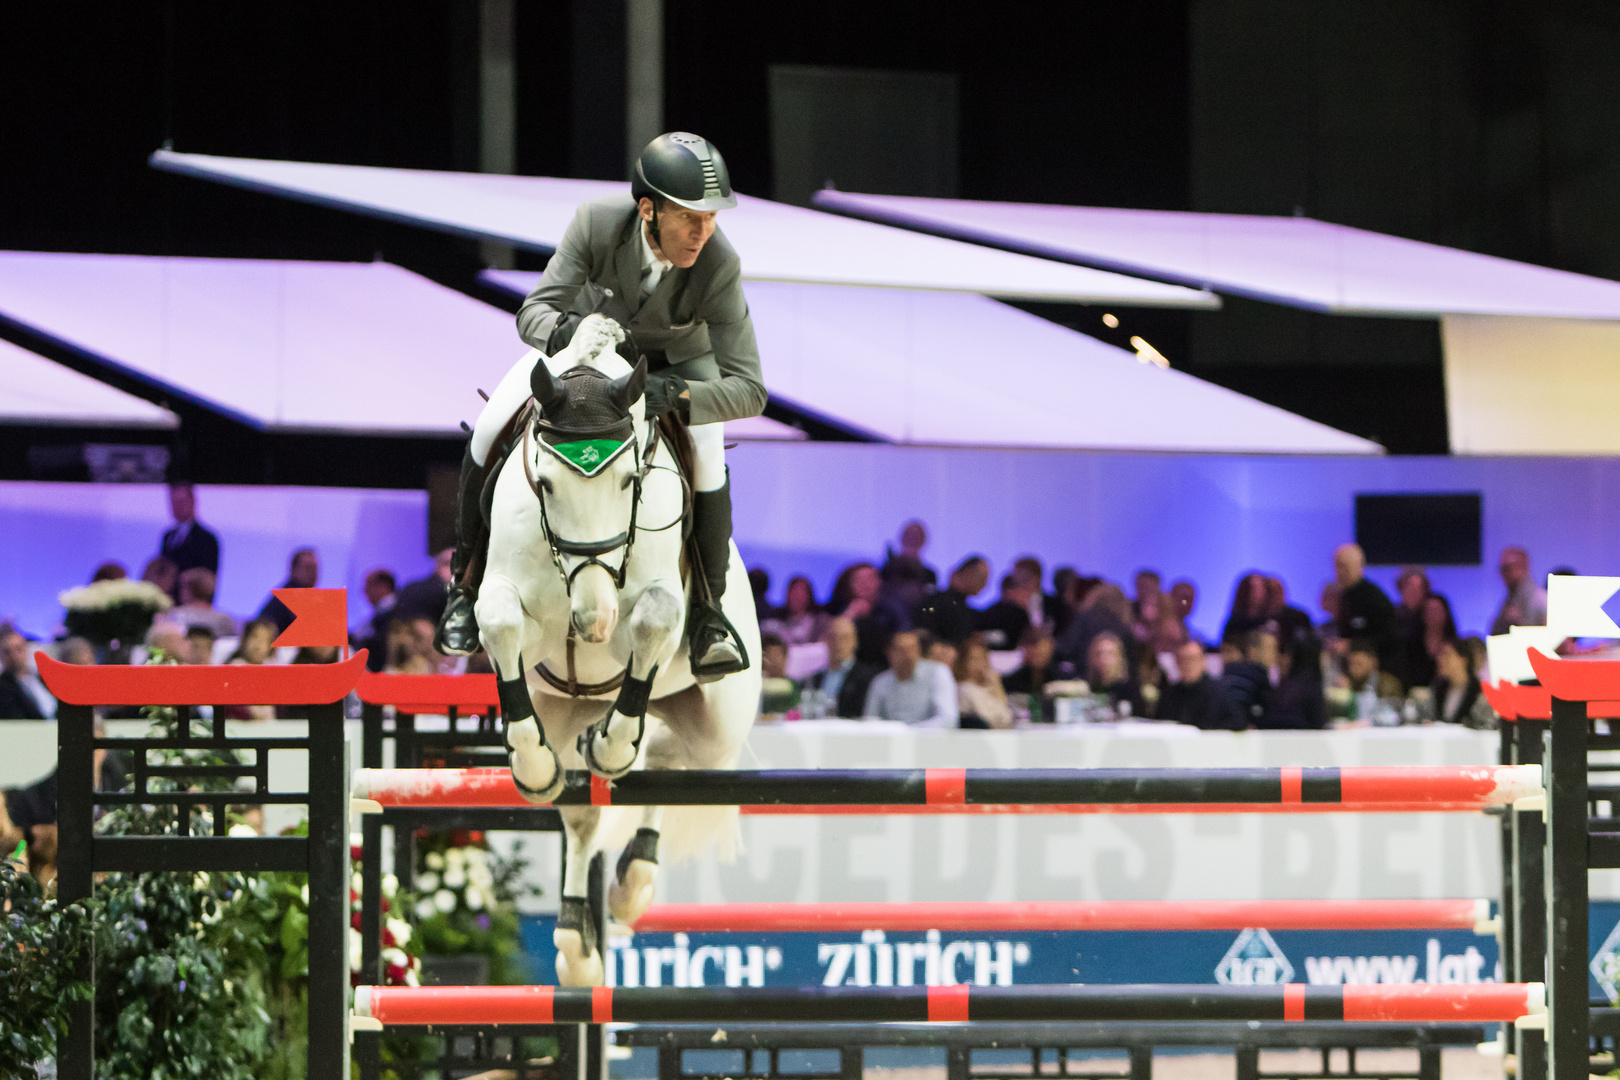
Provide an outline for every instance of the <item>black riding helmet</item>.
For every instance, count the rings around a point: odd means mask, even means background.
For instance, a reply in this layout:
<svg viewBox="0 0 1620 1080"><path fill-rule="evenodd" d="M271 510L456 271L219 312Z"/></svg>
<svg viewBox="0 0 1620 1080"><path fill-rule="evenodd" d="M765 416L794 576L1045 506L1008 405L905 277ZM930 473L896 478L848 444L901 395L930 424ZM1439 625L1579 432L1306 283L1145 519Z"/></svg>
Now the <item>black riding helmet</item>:
<svg viewBox="0 0 1620 1080"><path fill-rule="evenodd" d="M717 149L703 137L684 132L672 132L659 136L647 145L637 159L632 180L632 194L635 199L650 198L656 203L659 196L686 208L698 211L713 211L731 208L737 205L724 160Z"/></svg>

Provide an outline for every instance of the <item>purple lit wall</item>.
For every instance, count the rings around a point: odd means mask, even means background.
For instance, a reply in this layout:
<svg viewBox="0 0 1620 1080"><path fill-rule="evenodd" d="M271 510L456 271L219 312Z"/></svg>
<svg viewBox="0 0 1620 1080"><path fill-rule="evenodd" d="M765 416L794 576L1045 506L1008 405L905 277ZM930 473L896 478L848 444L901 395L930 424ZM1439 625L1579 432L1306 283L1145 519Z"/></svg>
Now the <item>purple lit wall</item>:
<svg viewBox="0 0 1620 1080"><path fill-rule="evenodd" d="M1331 549L1352 537L1355 492L1483 492L1484 566L1434 569L1432 579L1452 599L1461 629L1483 630L1501 598L1494 562L1502 545L1528 546L1536 575L1565 563L1586 574L1620 574L1620 459L1299 458L956 450L871 445L746 443L730 451L739 544L747 562L770 569L777 600L788 575L806 571L824 598L839 567L861 558L879 559L905 519L919 516L934 535L926 556L943 571L971 551L988 555L998 576L1025 552L1125 582L1143 565L1197 581L1201 594L1193 623L1208 635L1219 631L1236 576L1253 566L1282 575L1295 602L1310 609L1331 574ZM323 555L323 583L351 587L351 616L365 614L358 587L372 566L390 566L403 581L428 572L422 544L427 502L421 493L335 489L204 487L199 496L202 518L221 533L225 551L220 603L232 613L250 614L284 575L291 549L309 542ZM137 573L167 524L166 500L159 487L0 483L0 617L15 614L29 631L46 632L60 619L56 592L85 580L100 560L117 557ZM1392 567L1371 574L1388 589Z"/></svg>

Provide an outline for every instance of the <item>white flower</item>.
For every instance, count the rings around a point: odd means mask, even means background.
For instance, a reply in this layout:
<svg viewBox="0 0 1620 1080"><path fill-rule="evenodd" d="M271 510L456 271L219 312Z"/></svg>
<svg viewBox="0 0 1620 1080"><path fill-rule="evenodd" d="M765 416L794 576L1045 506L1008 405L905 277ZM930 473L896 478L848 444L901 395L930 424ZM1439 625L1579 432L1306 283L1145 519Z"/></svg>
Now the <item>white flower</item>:
<svg viewBox="0 0 1620 1080"><path fill-rule="evenodd" d="M445 854L446 864L452 867L460 867L465 865L466 861L466 853L464 849L458 848L452 848L447 850Z"/></svg>
<svg viewBox="0 0 1620 1080"><path fill-rule="evenodd" d="M359 931L351 928L349 932L349 966L351 971L359 971L362 963L363 947L363 939Z"/></svg>
<svg viewBox="0 0 1620 1080"><path fill-rule="evenodd" d="M486 891L491 891L494 883L493 875L486 866L469 867L468 881Z"/></svg>
<svg viewBox="0 0 1620 1080"><path fill-rule="evenodd" d="M484 906L484 896L482 891L475 886L469 885L465 892L464 897L465 903L469 910L478 911Z"/></svg>
<svg viewBox="0 0 1620 1080"><path fill-rule="evenodd" d="M404 978L405 985L412 987L416 987L420 985L419 977L415 967L407 969Z"/></svg>
<svg viewBox="0 0 1620 1080"><path fill-rule="evenodd" d="M459 889L467 884L467 876L463 868L459 865L453 865L444 873L443 884L447 887L453 889Z"/></svg>
<svg viewBox="0 0 1620 1080"><path fill-rule="evenodd" d="M381 960L386 964L394 964L403 967L407 965L408 961L408 957L401 949L395 948L389 948L382 951L380 955Z"/></svg>
<svg viewBox="0 0 1620 1080"><path fill-rule="evenodd" d="M64 591L58 595L59 604L71 611L104 611L122 605L135 605L154 611L164 611L173 606L169 596L153 583L126 578L106 580Z"/></svg>
<svg viewBox="0 0 1620 1080"><path fill-rule="evenodd" d="M396 946L403 947L409 942L412 932L409 923L401 919L391 918L385 921L385 927L392 936Z"/></svg>
<svg viewBox="0 0 1620 1080"><path fill-rule="evenodd" d="M381 880L381 893L384 898L392 899L397 894L398 888L398 879L396 875L392 874L385 874Z"/></svg>
<svg viewBox="0 0 1620 1080"><path fill-rule="evenodd" d="M309 902L309 887L307 883L301 888L301 901L307 906Z"/></svg>
<svg viewBox="0 0 1620 1080"><path fill-rule="evenodd" d="M257 837L259 834L252 825L242 822L230 826L227 835L234 838Z"/></svg>
<svg viewBox="0 0 1620 1080"><path fill-rule="evenodd" d="M440 889L433 895L433 903L438 910L445 913L449 913L455 910L457 902L455 894L447 889Z"/></svg>
<svg viewBox="0 0 1620 1080"><path fill-rule="evenodd" d="M205 872L199 872L194 877L193 887L195 891L208 891L210 884L209 875Z"/></svg>
<svg viewBox="0 0 1620 1080"><path fill-rule="evenodd" d="M429 893L434 891L439 888L439 879L438 875L431 872L426 872L419 876L416 883L418 890L424 893Z"/></svg>
<svg viewBox="0 0 1620 1080"><path fill-rule="evenodd" d="M433 917L437 912L433 900L430 898L419 901L416 907L416 912L418 919L424 920Z"/></svg>
<svg viewBox="0 0 1620 1080"><path fill-rule="evenodd" d="M357 893L363 893L364 882L361 873L353 872L351 879L351 889Z"/></svg>
<svg viewBox="0 0 1620 1080"><path fill-rule="evenodd" d="M477 866L482 866L487 865L488 855L483 849L474 847L465 849L465 856L469 868Z"/></svg>
<svg viewBox="0 0 1620 1080"><path fill-rule="evenodd" d="M445 859L439 852L430 852L424 857L424 862L428 869L437 871L445 868Z"/></svg>

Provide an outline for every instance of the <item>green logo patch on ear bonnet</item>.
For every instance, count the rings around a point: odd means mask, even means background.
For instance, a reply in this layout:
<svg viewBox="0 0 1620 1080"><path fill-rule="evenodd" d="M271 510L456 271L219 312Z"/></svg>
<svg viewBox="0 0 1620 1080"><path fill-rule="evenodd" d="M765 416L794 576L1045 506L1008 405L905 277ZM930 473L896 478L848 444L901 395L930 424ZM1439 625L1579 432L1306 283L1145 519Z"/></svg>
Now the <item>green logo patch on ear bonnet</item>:
<svg viewBox="0 0 1620 1080"><path fill-rule="evenodd" d="M631 440L589 439L561 443L554 445L542 442L543 446L577 472L586 477L594 475L607 465L629 444Z"/></svg>

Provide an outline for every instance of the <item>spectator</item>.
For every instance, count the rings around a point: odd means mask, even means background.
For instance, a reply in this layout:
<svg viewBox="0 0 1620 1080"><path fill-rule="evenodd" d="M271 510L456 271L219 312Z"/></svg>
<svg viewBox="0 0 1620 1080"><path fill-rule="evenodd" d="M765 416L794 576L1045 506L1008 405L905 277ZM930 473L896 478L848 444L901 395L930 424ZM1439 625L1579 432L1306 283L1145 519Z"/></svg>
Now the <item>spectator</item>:
<svg viewBox="0 0 1620 1080"><path fill-rule="evenodd" d="M767 716L778 716L797 709L800 703L800 687L787 673L789 652L788 643L776 634L767 633L761 636L761 663L762 683L760 712Z"/></svg>
<svg viewBox="0 0 1620 1080"><path fill-rule="evenodd" d="M998 601L978 614L976 623L987 647L996 650L1008 650L1014 648L1032 622L1030 611L1032 601L1038 602L1040 596L1038 579L1033 581L1027 574L1016 571L1003 577Z"/></svg>
<svg viewBox="0 0 1620 1080"><path fill-rule="evenodd" d="M1170 602L1167 606L1167 611L1174 619L1179 629L1178 637L1183 641L1197 641L1198 637L1193 631L1189 621L1197 600L1197 587L1191 580L1183 578L1173 583L1168 593Z"/></svg>
<svg viewBox="0 0 1620 1080"><path fill-rule="evenodd" d="M1133 631L1131 606L1122 588L1112 583L1101 583L1089 589L1065 636L1056 642L1056 652L1059 658L1077 667L1088 663L1091 640L1099 633L1108 632L1114 634L1125 647L1127 667L1134 661L1137 644Z"/></svg>
<svg viewBox="0 0 1620 1080"><path fill-rule="evenodd" d="M1189 640L1175 650L1177 677L1163 692L1158 711L1159 718L1207 730L1239 730L1245 727L1223 686L1208 674L1205 652L1202 643Z"/></svg>
<svg viewBox="0 0 1620 1080"><path fill-rule="evenodd" d="M170 484L169 497L171 511L175 524L162 535L159 553L174 564L178 574L196 568L206 569L218 578L220 547L217 536L196 520L196 498L193 486L189 483Z"/></svg>
<svg viewBox="0 0 1620 1080"><path fill-rule="evenodd" d="M376 569L367 574L364 584L364 593L372 608L372 616L350 633L357 647L368 649L367 668L373 671L381 671L384 667L387 626L399 598L395 575L387 569Z"/></svg>
<svg viewBox="0 0 1620 1080"><path fill-rule="evenodd" d="M1131 675L1123 639L1114 632L1105 630L1096 634L1088 645L1086 676L1094 695L1107 695L1110 704L1121 717L1147 715L1139 684Z"/></svg>
<svg viewBox="0 0 1620 1080"><path fill-rule="evenodd" d="M1240 642L1251 632L1264 626L1271 620L1265 576L1257 572L1251 572L1241 577L1235 590L1229 614L1222 630L1221 642Z"/></svg>
<svg viewBox="0 0 1620 1080"><path fill-rule="evenodd" d="M196 665L211 665L216 636L211 627L201 624L193 624L185 629L185 663Z"/></svg>
<svg viewBox="0 0 1620 1080"><path fill-rule="evenodd" d="M950 575L948 587L925 598L917 610L916 622L917 628L930 630L939 639L960 643L975 631L979 614L967 603L987 586L990 574L989 562L981 556L973 555L965 559Z"/></svg>
<svg viewBox="0 0 1620 1080"><path fill-rule="evenodd" d="M1061 589L1054 594L1044 593L1044 568L1040 560L1032 556L1024 556L1014 561L1014 571L1030 584L1032 592L1028 608L1031 625L1052 627L1054 633L1058 632L1056 625L1061 620L1066 628L1066 606L1061 598ZM1018 639L1014 637L1008 647L1012 647ZM1067 576L1072 577L1074 572L1070 569Z"/></svg>
<svg viewBox="0 0 1620 1080"><path fill-rule="evenodd" d="M288 577L281 588L314 588L319 579L319 563L316 551L308 547L297 549L291 557ZM285 631L295 618L291 610L272 594L255 618L275 623L279 633Z"/></svg>
<svg viewBox="0 0 1620 1080"><path fill-rule="evenodd" d="M1061 638L1077 610L1069 601L1079 579L1078 572L1072 567L1064 566L1056 569L1053 575L1053 592L1049 599L1048 611L1051 615L1050 630L1052 637Z"/></svg>
<svg viewBox="0 0 1620 1080"><path fill-rule="evenodd" d="M888 640L897 631L910 628L904 613L881 601L882 579L873 564L863 562L844 569L835 585L831 613L850 617L856 625L858 641L858 659L880 670L886 664Z"/></svg>
<svg viewBox="0 0 1620 1080"><path fill-rule="evenodd" d="M1012 712L999 676L990 663L989 651L982 638L976 635L967 639L959 650L954 672L957 686L959 726L963 728L986 729L1004 729L1012 727Z"/></svg>
<svg viewBox="0 0 1620 1080"><path fill-rule="evenodd" d="M820 641L830 617L816 604L810 580L803 576L796 576L788 582L784 606L761 623L762 632L774 633L790 645Z"/></svg>
<svg viewBox="0 0 1620 1080"><path fill-rule="evenodd" d="M816 691L822 701L821 714L847 718L861 717L869 684L880 669L857 660L857 631L854 621L846 617L837 617L829 620L822 639L828 648L828 667L810 676L806 683L807 688Z"/></svg>
<svg viewBox="0 0 1620 1080"><path fill-rule="evenodd" d="M127 570L122 564L115 561L108 561L99 565L92 575L91 583L109 580L119 580L127 578Z"/></svg>
<svg viewBox="0 0 1620 1080"><path fill-rule="evenodd" d="M436 556L434 570L428 576L408 584L399 592L390 618L411 622L426 618L436 626L442 617L452 577L452 561L453 549L447 547Z"/></svg>
<svg viewBox="0 0 1620 1080"><path fill-rule="evenodd" d="M1497 717L1482 693L1473 654L1467 645L1453 637L1442 643L1435 657L1437 674L1431 688L1432 700L1437 720L1477 728L1494 728L1497 724Z"/></svg>
<svg viewBox="0 0 1620 1080"><path fill-rule="evenodd" d="M923 560L922 553L928 542L927 528L922 521L914 519L905 523L900 532L900 550L888 549L882 575L886 584L891 582L911 586L916 593L911 602L915 604L924 595L937 590L938 572Z"/></svg>
<svg viewBox="0 0 1620 1080"><path fill-rule="evenodd" d="M74 636L64 639L60 644L58 650L59 658L65 663L83 666L92 666L98 663L93 645L86 638Z"/></svg>
<svg viewBox="0 0 1620 1080"><path fill-rule="evenodd" d="M748 576L756 610L756 617L761 623L773 617L775 611L768 599L770 580L769 572L764 567L753 567L748 570Z"/></svg>
<svg viewBox="0 0 1620 1080"><path fill-rule="evenodd" d="M1457 630L1449 600L1441 593L1429 593L1420 604L1417 638L1408 645L1406 675L1396 673L1407 689L1429 685L1436 678L1439 651L1450 641L1457 637Z"/></svg>
<svg viewBox="0 0 1620 1080"><path fill-rule="evenodd" d="M1393 650L1389 670L1408 688L1426 684L1433 679L1432 659L1426 652L1423 637L1422 607L1430 592L1430 584L1424 571L1418 567L1405 567L1397 579L1396 588L1399 601L1393 612Z"/></svg>
<svg viewBox="0 0 1620 1080"><path fill-rule="evenodd" d="M172 598L177 595L179 569L173 561L161 555L148 561L143 571L142 580L154 584Z"/></svg>
<svg viewBox="0 0 1620 1080"><path fill-rule="evenodd" d="M244 627L237 647L227 660L227 664L242 664L259 665L267 663L273 654L273 643L280 632L274 623L264 620L252 620Z"/></svg>
<svg viewBox="0 0 1620 1080"><path fill-rule="evenodd" d="M1135 576L1136 597L1132 604L1134 619L1139 639L1146 641L1153 636L1165 605L1165 596L1162 590L1162 577L1156 570L1142 569Z"/></svg>
<svg viewBox="0 0 1620 1080"><path fill-rule="evenodd" d="M14 628L4 625L0 630L0 720L28 719L33 720L45 719L55 714L55 701L46 692L35 671L32 658L33 644Z"/></svg>
<svg viewBox="0 0 1620 1080"><path fill-rule="evenodd" d="M1277 576L1266 576L1264 580L1268 621L1275 624L1280 649L1287 652L1295 642L1315 638L1312 621L1308 613L1289 604L1284 582Z"/></svg>
<svg viewBox="0 0 1620 1080"><path fill-rule="evenodd" d="M1401 699L1404 695L1404 690L1397 678L1391 674L1381 670L1376 643L1363 639L1357 639L1350 644L1345 661L1345 675L1347 684L1353 696L1360 699L1369 694L1378 700ZM1366 710L1358 703L1357 715L1367 719Z"/></svg>
<svg viewBox="0 0 1620 1080"><path fill-rule="evenodd" d="M179 605L161 616L188 629L194 626L205 626L217 637L233 636L238 632L234 619L214 607L216 579L212 572L202 567L195 567L181 572L178 579Z"/></svg>
<svg viewBox="0 0 1620 1080"><path fill-rule="evenodd" d="M1230 644L1237 646L1238 656L1224 664L1222 683L1243 727L1265 727L1272 689L1271 670L1277 663L1277 641L1275 635L1265 629L1252 629Z"/></svg>
<svg viewBox="0 0 1620 1080"><path fill-rule="evenodd" d="M959 721L956 690L950 670L939 663L923 658L917 633L910 631L900 631L891 636L888 652L891 667L874 677L868 690L864 711L866 716L934 727L956 727Z"/></svg>
<svg viewBox="0 0 1620 1080"><path fill-rule="evenodd" d="M1381 664L1387 667L1393 652L1393 605L1380 588L1365 577L1365 556L1358 544L1348 543L1340 546L1334 553L1336 579L1341 591L1337 619L1338 636L1341 641L1362 640L1372 643Z"/></svg>
<svg viewBox="0 0 1620 1080"><path fill-rule="evenodd" d="M1260 727L1279 730L1320 729L1327 724L1321 662L1322 648L1314 634L1295 639L1290 646L1278 651L1278 681L1271 691Z"/></svg>
<svg viewBox="0 0 1620 1080"><path fill-rule="evenodd" d="M1328 618L1317 625L1317 634L1327 652L1337 654L1341 653L1342 647L1338 633L1338 614L1340 609L1341 589L1335 580L1323 586L1319 601L1319 606Z"/></svg>
<svg viewBox="0 0 1620 1080"><path fill-rule="evenodd" d="M1507 589L1507 594L1493 622L1491 631L1493 635L1507 634L1512 626L1540 626L1546 623L1546 591L1536 586L1530 575L1529 556L1523 547L1513 546L1503 549L1500 560L1500 575Z"/></svg>
<svg viewBox="0 0 1620 1080"><path fill-rule="evenodd" d="M918 631L919 643L924 657L943 665L954 672L959 655L959 647L954 643L936 639L927 631Z"/></svg>
<svg viewBox="0 0 1620 1080"><path fill-rule="evenodd" d="M1054 638L1043 627L1029 627L1020 642L1023 659L1022 665L1002 680L1004 691L1029 695L1032 720L1039 720L1040 707L1048 684L1077 678L1073 665L1056 657Z"/></svg>
<svg viewBox="0 0 1620 1080"><path fill-rule="evenodd" d="M163 661L184 664L190 663L190 648L187 642L184 628L177 623L161 620L153 623L145 638L145 645L149 658L160 653Z"/></svg>

